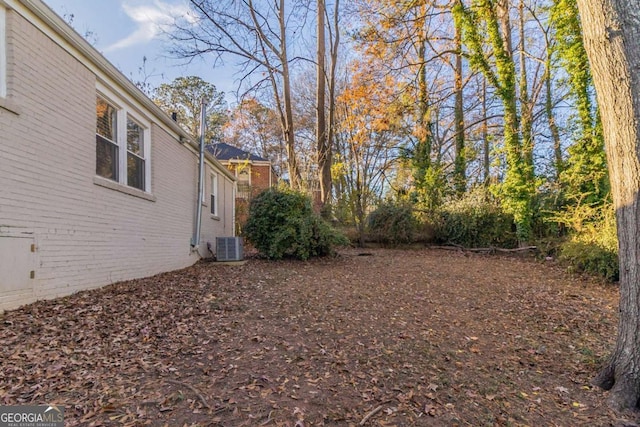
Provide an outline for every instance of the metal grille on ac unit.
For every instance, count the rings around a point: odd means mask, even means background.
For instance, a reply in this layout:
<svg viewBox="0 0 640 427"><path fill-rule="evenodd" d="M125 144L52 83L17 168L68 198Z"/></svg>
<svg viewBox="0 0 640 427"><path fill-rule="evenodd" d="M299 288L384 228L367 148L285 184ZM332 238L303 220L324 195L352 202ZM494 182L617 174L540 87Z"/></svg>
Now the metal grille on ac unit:
<svg viewBox="0 0 640 427"><path fill-rule="evenodd" d="M241 237L216 237L216 257L217 261L239 261L243 260L243 242Z"/></svg>

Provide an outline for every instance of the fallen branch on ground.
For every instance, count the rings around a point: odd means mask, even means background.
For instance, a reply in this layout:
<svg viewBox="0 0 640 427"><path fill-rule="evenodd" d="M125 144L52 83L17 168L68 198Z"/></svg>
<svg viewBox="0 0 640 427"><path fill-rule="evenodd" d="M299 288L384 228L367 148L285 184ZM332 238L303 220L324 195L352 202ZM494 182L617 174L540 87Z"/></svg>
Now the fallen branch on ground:
<svg viewBox="0 0 640 427"><path fill-rule="evenodd" d="M380 405L374 409L367 414L360 422L359 424L360 426L364 426L369 420L384 408L384 405Z"/></svg>
<svg viewBox="0 0 640 427"><path fill-rule="evenodd" d="M430 246L431 250L432 249L452 250L466 252L489 253L501 252L502 253L513 253L530 251L537 250L537 246L528 246L510 249L500 248L496 247L476 248L467 248L460 246L457 245L453 246Z"/></svg>

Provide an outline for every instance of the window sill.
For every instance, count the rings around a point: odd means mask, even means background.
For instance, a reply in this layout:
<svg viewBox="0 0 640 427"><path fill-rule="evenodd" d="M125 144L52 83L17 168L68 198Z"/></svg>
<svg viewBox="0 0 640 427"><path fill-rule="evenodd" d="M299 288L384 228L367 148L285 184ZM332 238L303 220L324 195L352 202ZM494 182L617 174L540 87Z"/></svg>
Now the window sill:
<svg viewBox="0 0 640 427"><path fill-rule="evenodd" d="M5 110L16 115L20 115L22 112L21 110L16 103L12 100L8 98L4 98L0 97L0 109Z"/></svg>
<svg viewBox="0 0 640 427"><path fill-rule="evenodd" d="M113 190L129 195L146 200L153 202L156 202L156 197L149 193L130 187L121 184L99 176L95 176L93 181L95 185L96 185Z"/></svg>
<svg viewBox="0 0 640 427"><path fill-rule="evenodd" d="M210 217L212 219L218 221L222 220L221 219L219 216L211 214Z"/></svg>

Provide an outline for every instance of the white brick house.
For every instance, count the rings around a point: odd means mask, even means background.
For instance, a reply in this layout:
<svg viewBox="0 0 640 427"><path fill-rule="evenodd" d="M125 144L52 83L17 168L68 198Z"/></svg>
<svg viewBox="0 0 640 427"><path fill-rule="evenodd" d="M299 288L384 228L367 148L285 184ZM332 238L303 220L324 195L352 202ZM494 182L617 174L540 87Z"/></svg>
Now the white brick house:
<svg viewBox="0 0 640 427"><path fill-rule="evenodd" d="M35 300L52 298L122 280L142 277L187 266L208 255L207 244L219 236L233 236L235 178L211 156L206 157L201 237L199 245L192 246L198 196L198 148L183 130L156 106L111 64L40 0L0 0L0 312Z"/></svg>

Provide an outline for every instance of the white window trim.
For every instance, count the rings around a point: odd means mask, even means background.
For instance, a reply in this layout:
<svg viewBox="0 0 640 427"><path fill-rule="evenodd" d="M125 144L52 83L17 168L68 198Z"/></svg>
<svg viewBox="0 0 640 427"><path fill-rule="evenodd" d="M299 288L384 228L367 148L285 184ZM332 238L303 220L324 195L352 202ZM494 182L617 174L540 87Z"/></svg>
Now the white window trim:
<svg viewBox="0 0 640 427"><path fill-rule="evenodd" d="M210 206L210 213L213 218L219 218L219 198L218 185L219 183L218 178L218 174L215 172L211 172L209 181L210 183L210 187L209 200L211 200L211 195L215 196L214 197L214 202L212 206Z"/></svg>
<svg viewBox="0 0 640 427"><path fill-rule="evenodd" d="M0 1L0 98L7 98L7 53L6 30L6 7Z"/></svg>
<svg viewBox="0 0 640 427"><path fill-rule="evenodd" d="M125 166L126 168L127 158L129 153L143 160L145 165L144 190L142 191L149 192L150 172L150 168L148 167L149 157L149 141L150 137L149 124L141 121L138 117L129 110L125 110L125 118L123 124L124 130L124 148L126 155L124 157ZM127 132L129 119L139 126L143 132L143 141L142 148L143 156L140 156L134 153L131 153L128 149ZM124 177L125 184L127 184L127 176Z"/></svg>
<svg viewBox="0 0 640 427"><path fill-rule="evenodd" d="M102 98L107 102L117 109L117 144L119 148L118 165L118 178L117 183L125 187L130 188L148 193L151 193L151 169L150 150L151 146L150 123L142 116L136 113L136 111L128 107L124 103L116 101L119 100L115 95L111 94L103 88L99 88L96 92L97 96ZM143 128L143 150L145 165L145 189L141 190L127 185L127 155L128 151L127 142L127 118L129 117Z"/></svg>
<svg viewBox="0 0 640 427"><path fill-rule="evenodd" d="M203 182L202 183L201 204L206 207L209 206L210 196L210 190L208 186L211 184L211 179L207 180L206 177L210 175L211 172L208 172L211 170L208 165L205 164L205 168L202 172L202 178Z"/></svg>

